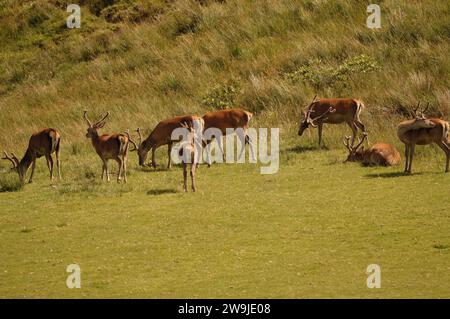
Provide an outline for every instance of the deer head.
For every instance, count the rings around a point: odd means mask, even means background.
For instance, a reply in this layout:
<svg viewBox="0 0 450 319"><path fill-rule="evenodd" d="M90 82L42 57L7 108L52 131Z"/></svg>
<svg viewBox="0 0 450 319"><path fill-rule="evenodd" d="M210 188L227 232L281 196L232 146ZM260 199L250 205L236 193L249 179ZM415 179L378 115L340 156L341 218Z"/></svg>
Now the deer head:
<svg viewBox="0 0 450 319"><path fill-rule="evenodd" d="M4 157L1 159L10 161L12 165L11 170L16 171L19 175L20 180L23 181L25 177L25 171L24 166L21 166L20 163L19 159L16 157L14 153L11 153L11 155L7 155L9 154L5 151L4 152Z"/></svg>
<svg viewBox="0 0 450 319"><path fill-rule="evenodd" d="M324 118L330 113L334 113L336 110L331 107L325 112L318 116L314 118L311 118L311 114L314 110L313 105L317 102L316 99L317 95L316 97L315 95L312 101L308 107L307 110L302 112L302 116L298 133L298 135L302 135L305 129L306 129L310 126L314 128L317 127L316 121L320 120Z"/></svg>
<svg viewBox="0 0 450 319"><path fill-rule="evenodd" d="M352 162L357 161L361 161L362 159L363 154L364 150L364 146L359 150L358 151L359 148L363 143L367 137L367 133L363 132L363 137L356 146L350 145L350 141L351 137L349 136L345 136L344 139L344 145L347 149L349 152L349 154L347 158L344 162L348 162L348 161Z"/></svg>
<svg viewBox="0 0 450 319"><path fill-rule="evenodd" d="M102 128L104 127L106 118L108 117L110 113L108 112L104 115L102 119L98 121L93 124L91 122L88 118L87 115L87 111L84 111L83 117L88 125L88 127L86 135L87 138L93 138L98 136L97 131L97 129Z"/></svg>

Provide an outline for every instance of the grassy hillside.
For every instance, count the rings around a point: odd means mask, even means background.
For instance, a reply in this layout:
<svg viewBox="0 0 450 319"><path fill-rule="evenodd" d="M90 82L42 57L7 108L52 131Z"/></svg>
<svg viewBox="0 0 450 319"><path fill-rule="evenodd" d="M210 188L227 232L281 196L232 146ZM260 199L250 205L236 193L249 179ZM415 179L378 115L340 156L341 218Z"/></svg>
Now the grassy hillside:
<svg viewBox="0 0 450 319"><path fill-rule="evenodd" d="M448 207L450 174L444 174L444 154L435 146L417 147L411 175L403 175L401 166L390 168L367 168L354 164L343 164L346 154L341 139L350 130L343 126L324 126L325 149L317 150L317 132L309 128L301 138L296 135L300 112L316 94L321 97L352 97L364 100L367 107L362 116L371 141L391 142L404 151L394 132L397 124L417 101L431 102L430 114L450 118L450 3L446 1L377 1L382 7L382 29L371 30L366 27L366 6L373 1L341 0L270 1L82 0L81 29L66 29L66 1L0 1L0 148L22 155L31 132L43 127L53 127L62 133L62 181L50 183L44 159L38 160L34 184L21 186L5 161L0 161L0 297L450 297L450 274L448 270L450 247ZM239 106L256 113L251 126L280 127L280 173L268 176L260 175L257 164L199 166L197 193L182 193L180 166L171 170L138 168L136 154L129 154L129 184L101 183L101 162L85 135L86 127L81 114L86 108L93 117L108 110L112 113L102 133L142 127L147 134L162 118L234 106ZM82 289L69 290L65 285L67 264L78 263L82 271ZM365 269L372 262L382 266L382 289L367 289ZM158 161L164 164L166 150L158 150Z"/></svg>

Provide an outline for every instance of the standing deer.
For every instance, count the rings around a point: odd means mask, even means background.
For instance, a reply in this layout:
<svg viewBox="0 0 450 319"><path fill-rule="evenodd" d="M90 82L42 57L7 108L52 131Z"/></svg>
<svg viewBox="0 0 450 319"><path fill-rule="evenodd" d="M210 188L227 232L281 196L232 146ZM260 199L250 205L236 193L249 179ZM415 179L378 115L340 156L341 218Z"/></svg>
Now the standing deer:
<svg viewBox="0 0 450 319"><path fill-rule="evenodd" d="M137 131L139 135L138 157L139 155L139 165L143 166L147 166L145 162L149 151L152 150L152 165L155 169L157 165L156 163L155 156L156 149L164 145L168 144L168 163L167 168L170 169L171 167L171 152L174 141L170 138L174 129L181 127L185 124L192 126L195 119L199 119L201 117L190 115L184 116L179 116L161 121L157 125L146 139L144 141L142 138L141 132L139 128L135 131Z"/></svg>
<svg viewBox="0 0 450 319"><path fill-rule="evenodd" d="M365 166L390 166L397 165L400 161L400 154L396 148L393 145L385 143L376 143L371 147L365 150L363 146L359 150L359 148L367 137L367 133L363 133L363 137L357 146L352 146L350 143L351 136L346 136L344 140L344 144L348 150L349 154L345 162L361 162Z"/></svg>
<svg viewBox="0 0 450 319"><path fill-rule="evenodd" d="M93 146L103 163L102 170L102 181L105 175L108 182L110 181L108 166L108 160L115 160L119 166L117 177L117 182L120 182L123 174L124 181L127 182L127 178L126 174L127 168L127 162L129 143L135 144L131 140L128 131L124 134L106 134L99 136L97 130L104 127L106 118L109 116L109 112L100 120L92 124L87 115L87 111L84 111L83 116L88 126L86 137L91 139Z"/></svg>
<svg viewBox="0 0 450 319"><path fill-rule="evenodd" d="M215 111L208 112L203 116L204 124L205 122L204 128L206 132L207 129L214 128L219 129L223 136L227 135L227 128L237 129L242 128L244 132L244 143L241 150L239 157L241 156L246 144L250 144L250 149L253 154L253 150L250 138L247 133L249 123L253 116L251 112L238 108L233 109L227 109ZM208 146L212 142L212 138L204 141L204 146ZM221 142L219 140L219 146L220 150L224 155L223 149L221 146ZM208 161L208 166L210 166L210 161Z"/></svg>
<svg viewBox="0 0 450 319"><path fill-rule="evenodd" d="M185 192L187 192L187 169L188 163L190 166L190 172L192 192L196 192L195 174L198 161L200 155L198 151L202 149L197 147L196 148L195 133L196 133L194 129L198 128L200 136L203 132L204 122L202 118L198 118L193 121L197 121L198 125L196 126L189 125L188 123L182 123L182 127L188 130L186 140L182 141L179 146L179 156L181 157L183 169L183 187Z"/></svg>
<svg viewBox="0 0 450 319"><path fill-rule="evenodd" d="M60 166L60 148L61 138L59 133L55 130L51 128L47 128L35 133L30 137L28 147L23 158L19 161L17 157L12 152L10 157L5 150L4 153L5 157L1 159L9 160L13 165L13 170L16 170L22 183L25 180L26 174L29 167L32 163L32 171L30 176L29 183L32 183L36 163L36 159L45 156L50 173L50 179L53 180L53 172L54 164L52 154L56 153L56 159L59 179L61 179Z"/></svg>
<svg viewBox="0 0 450 319"><path fill-rule="evenodd" d="M352 129L352 138L351 143L353 145L359 128L363 133L366 132L365 126L360 120L360 114L365 107L362 101L346 98L324 99L316 100L316 95L312 102L303 113L300 123L298 134L300 137L309 126L318 127L319 147L321 147L323 123L334 124L340 124L345 122Z"/></svg>
<svg viewBox="0 0 450 319"><path fill-rule="evenodd" d="M449 172L450 152L450 143L448 139L449 127L449 122L436 118L425 118L424 111L419 115L415 112L415 119L407 120L400 123L397 129L397 135L401 141L405 144L405 173L412 173L412 162L414 154L415 145L426 145L435 143L443 150L446 155L446 167L445 172Z"/></svg>

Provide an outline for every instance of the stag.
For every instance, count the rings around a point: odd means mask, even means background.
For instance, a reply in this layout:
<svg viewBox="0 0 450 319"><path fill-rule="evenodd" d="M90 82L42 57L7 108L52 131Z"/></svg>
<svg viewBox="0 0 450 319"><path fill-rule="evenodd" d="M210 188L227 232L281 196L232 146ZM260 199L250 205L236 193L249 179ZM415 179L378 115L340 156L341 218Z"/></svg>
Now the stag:
<svg viewBox="0 0 450 319"><path fill-rule="evenodd" d="M99 136L97 130L104 127L106 118L109 116L109 111L98 121L93 124L90 121L87 116L87 111L84 111L83 116L88 126L86 137L91 139L93 146L103 163L102 170L102 180L104 180L105 175L108 182L110 181L108 166L108 160L115 160L118 164L119 168L117 176L117 182L120 182L123 174L124 181L127 182L127 178L126 174L127 168L127 160L130 142L136 149L136 144L131 139L128 131L123 134L106 134Z"/></svg>
<svg viewBox="0 0 450 319"><path fill-rule="evenodd" d="M227 128L231 128L235 130L239 128L243 129L243 136L244 142L239 156L240 158L244 150L246 144L250 144L250 150L253 154L253 150L250 137L247 133L249 123L253 116L251 112L238 108L233 109L229 109L207 112L203 117L205 125L204 127L205 131L212 128L217 129L221 132L222 136L227 135ZM207 146L212 142L213 138L209 138L204 141L203 146ZM218 140L218 145L222 154L224 154L220 139L216 139ZM208 162L208 168L210 165L210 159Z"/></svg>
<svg viewBox="0 0 450 319"><path fill-rule="evenodd" d="M13 168L18 174L22 183L25 179L28 168L32 165L32 171L29 179L29 183L32 183L36 163L36 159L45 156L50 173L50 178L52 181L54 177L53 174L54 164L52 154L55 153L59 179L61 179L60 164L60 148L61 138L59 132L51 128L47 128L35 133L30 137L28 147L23 157L20 161L12 152L10 156L5 150L4 153L5 157L1 158L12 162Z"/></svg>
<svg viewBox="0 0 450 319"><path fill-rule="evenodd" d="M306 129L310 126L318 128L319 146L320 148L322 141L322 131L324 123L333 124L340 124L345 122L352 129L352 138L351 142L353 146L359 128L364 133L366 130L364 125L360 120L360 114L365 107L362 101L347 98L325 99L316 100L316 95L313 100L306 110L302 112L302 117L300 120L300 125L298 135L301 136Z"/></svg>
<svg viewBox="0 0 450 319"><path fill-rule="evenodd" d="M397 165L400 161L400 155L396 148L393 145L385 143L376 143L371 147L365 150L363 146L359 149L362 144L367 137L367 133L363 133L363 138L360 140L358 145L356 146L351 145L350 142L351 137L347 135L344 139L344 144L349 152L349 154L345 162L361 162L365 166L390 166Z"/></svg>
<svg viewBox="0 0 450 319"><path fill-rule="evenodd" d="M446 156L446 165L445 172L449 172L450 152L450 143L448 139L449 128L449 124L448 122L438 118L426 118L425 113L429 105L421 112L417 114L417 110L420 104L420 102L413 112L414 119L404 121L399 124L397 130L397 136L405 145L405 173L412 173L412 162L416 145L426 145L434 143L438 145L444 152Z"/></svg>
<svg viewBox="0 0 450 319"><path fill-rule="evenodd" d="M173 130L181 127L185 124L192 126L195 119L200 119L200 117L191 115L187 115L185 116L179 116L159 122L147 138L143 141L141 131L138 127L137 131L139 136L138 149L139 165L144 166L148 166L145 162L149 151L152 150L152 166L156 169L157 164L155 158L155 153L157 148L164 145L168 145L168 163L167 168L170 169L171 167L171 154L173 143L175 142L171 137Z"/></svg>

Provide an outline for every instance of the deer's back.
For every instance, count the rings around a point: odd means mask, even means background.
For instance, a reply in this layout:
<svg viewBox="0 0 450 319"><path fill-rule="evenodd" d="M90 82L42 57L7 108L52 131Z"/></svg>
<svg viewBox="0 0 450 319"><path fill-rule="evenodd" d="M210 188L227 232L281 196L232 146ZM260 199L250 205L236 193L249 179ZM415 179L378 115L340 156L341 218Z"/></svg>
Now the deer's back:
<svg viewBox="0 0 450 319"><path fill-rule="evenodd" d="M202 117L205 123L205 130L209 128L216 128L220 129L225 133L225 128L232 128L234 129L247 126L253 114L240 108L230 109L208 112Z"/></svg>
<svg viewBox="0 0 450 319"><path fill-rule="evenodd" d="M346 98L334 98L332 99L321 99L317 101L311 106L313 111L311 113L312 118L319 116L324 113L328 111L330 107L335 111L327 115L322 121L324 123L337 124L345 122L354 119L356 115L358 107L357 103L354 99Z"/></svg>

